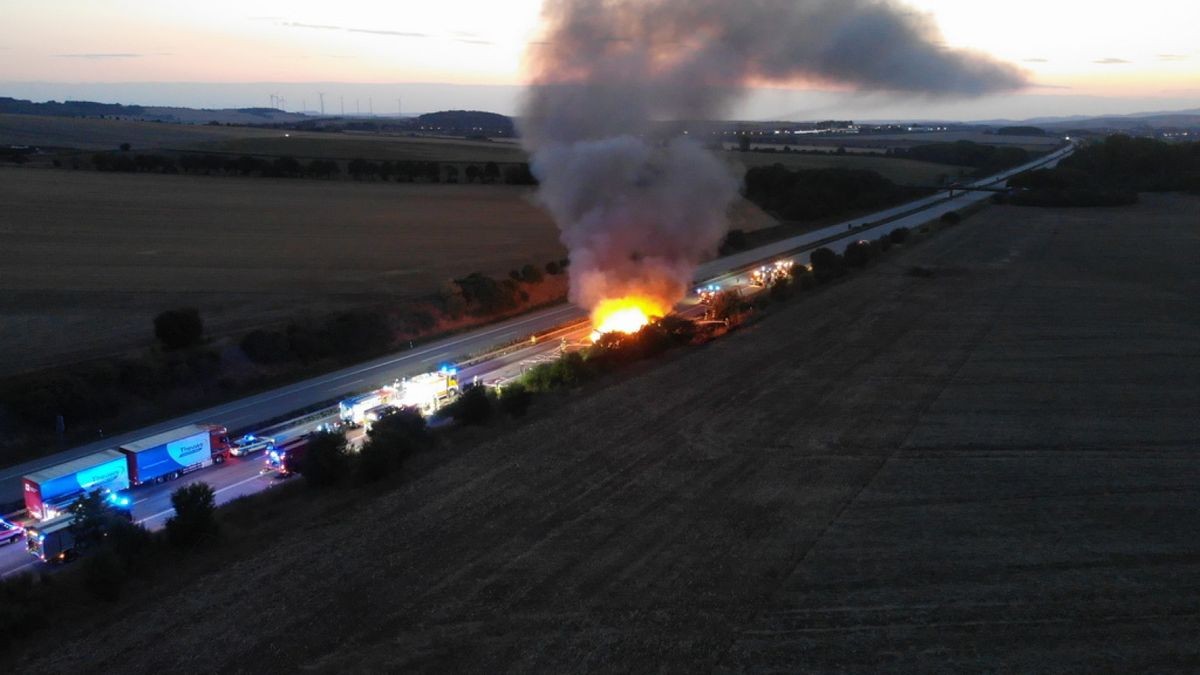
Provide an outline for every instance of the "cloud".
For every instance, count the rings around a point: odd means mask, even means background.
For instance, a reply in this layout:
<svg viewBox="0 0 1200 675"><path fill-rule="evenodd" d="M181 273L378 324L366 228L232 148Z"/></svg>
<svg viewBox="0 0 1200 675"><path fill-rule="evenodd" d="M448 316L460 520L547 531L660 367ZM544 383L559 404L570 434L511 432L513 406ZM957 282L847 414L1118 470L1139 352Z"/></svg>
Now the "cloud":
<svg viewBox="0 0 1200 675"><path fill-rule="evenodd" d="M1182 61L1187 59L1190 57L1187 55L1175 54L1158 54L1157 56L1158 60L1163 61Z"/></svg>
<svg viewBox="0 0 1200 675"><path fill-rule="evenodd" d="M344 30L341 26L317 24L309 24L297 22L285 22L280 25L287 27L326 30Z"/></svg>
<svg viewBox="0 0 1200 675"><path fill-rule="evenodd" d="M1095 60L1092 62L1096 64L1107 65L1111 65L1130 64L1131 62L1127 60L1119 58L1109 57Z"/></svg>
<svg viewBox="0 0 1200 675"><path fill-rule="evenodd" d="M77 53L73 54L57 54L56 57L63 58L68 58L94 60L135 58L141 58L145 55L136 53Z"/></svg>
<svg viewBox="0 0 1200 675"><path fill-rule="evenodd" d="M366 34L390 36L424 38L429 36L424 33L397 31L357 28L346 28L346 32Z"/></svg>
<svg viewBox="0 0 1200 675"><path fill-rule="evenodd" d="M1048 63L1048 59L1037 57L1033 58L1029 58L1023 59L1023 62L1030 63Z"/></svg>

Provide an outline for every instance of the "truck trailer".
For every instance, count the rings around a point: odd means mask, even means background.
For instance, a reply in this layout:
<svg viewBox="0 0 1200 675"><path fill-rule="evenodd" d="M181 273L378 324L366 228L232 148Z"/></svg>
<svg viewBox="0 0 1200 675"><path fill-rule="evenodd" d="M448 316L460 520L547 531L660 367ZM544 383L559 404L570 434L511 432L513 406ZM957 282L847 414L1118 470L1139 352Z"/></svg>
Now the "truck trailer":
<svg viewBox="0 0 1200 675"><path fill-rule="evenodd" d="M134 486L174 479L186 473L224 462L230 451L227 430L221 426L192 424L119 446L127 461L129 481Z"/></svg>
<svg viewBox="0 0 1200 675"><path fill-rule="evenodd" d="M113 492L128 489L131 485L128 460L125 454L116 450L108 449L23 476L24 500L29 515L39 521L49 520L63 513L72 502L86 492L94 490Z"/></svg>

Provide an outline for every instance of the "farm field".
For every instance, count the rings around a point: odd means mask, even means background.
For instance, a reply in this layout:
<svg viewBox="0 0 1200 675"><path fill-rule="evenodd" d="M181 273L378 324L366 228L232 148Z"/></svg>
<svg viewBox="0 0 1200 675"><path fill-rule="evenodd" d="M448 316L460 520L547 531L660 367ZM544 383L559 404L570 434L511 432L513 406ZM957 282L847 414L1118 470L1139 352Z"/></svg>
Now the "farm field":
<svg viewBox="0 0 1200 675"><path fill-rule="evenodd" d="M153 316L165 309L185 305L198 306L212 335L278 322L303 312L321 313L435 292L445 280L475 271L503 275L513 267L563 258L556 226L532 200L529 188L473 185L430 185L336 181L223 178L7 168L0 173L0 289L0 374L111 352L151 341ZM732 213L733 226L751 231L774 223L770 218L745 202Z"/></svg>
<svg viewBox="0 0 1200 675"><path fill-rule="evenodd" d="M347 133L329 134L288 132L287 138L278 132L273 135L248 136L201 142L175 149L203 150L237 154L266 155L288 155L294 157L344 159L437 161L442 162L477 162L518 163L528 161L528 157L518 143L507 141L474 141L462 139L415 137L392 135Z"/></svg>
<svg viewBox="0 0 1200 675"><path fill-rule="evenodd" d="M458 672L687 672L1191 671L1200 658L1195 600L1200 590L1200 417L1200 318L1194 262L1200 254L1195 217L1200 198L1148 194L1140 206L1117 209L1043 210L993 207L842 282L803 296L756 325L552 402L536 402L527 423L479 431L479 444L447 453L434 468L387 493L357 492L352 506L313 520L188 582L159 574L157 586L99 611L102 615L33 639L14 663L20 672L291 670ZM257 620L230 632L230 609ZM906 273L915 264L934 271L930 279Z"/></svg>
<svg viewBox="0 0 1200 675"><path fill-rule="evenodd" d="M819 169L842 168L874 171L900 185L937 186L942 177L958 178L971 172L972 168L904 159L884 158L865 154L823 155L796 153L776 152L728 152L725 156L730 165L748 168L781 164L791 169Z"/></svg>
<svg viewBox="0 0 1200 675"><path fill-rule="evenodd" d="M138 152L157 148L256 136L276 136L282 133L276 130L202 125L191 125L121 120L58 117L11 114L0 114L0 145L25 145L47 147L76 148L86 150L114 150L126 141Z"/></svg>

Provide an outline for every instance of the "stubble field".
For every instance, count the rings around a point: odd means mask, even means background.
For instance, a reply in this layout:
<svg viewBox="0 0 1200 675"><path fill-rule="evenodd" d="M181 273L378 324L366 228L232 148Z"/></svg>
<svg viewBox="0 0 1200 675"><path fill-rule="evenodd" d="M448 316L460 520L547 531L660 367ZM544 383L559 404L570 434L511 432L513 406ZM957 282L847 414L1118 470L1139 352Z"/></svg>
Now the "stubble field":
<svg viewBox="0 0 1200 675"><path fill-rule="evenodd" d="M103 619L49 636L19 666L30 672L100 669L213 671L302 670L439 672L726 671L1038 671L1131 672L1193 670L1199 661L1200 486L1200 369L1197 198L1148 195L1140 207L1070 211L993 208L844 282L809 295L749 329L535 411L533 419L352 510L282 537L277 543L145 602L122 603ZM935 270L933 279L908 275L912 264ZM231 632L231 614L256 618Z"/></svg>
<svg viewBox="0 0 1200 675"><path fill-rule="evenodd" d="M477 271L500 276L526 263L542 264L565 257L554 223L534 201L530 188L489 185L425 185L339 181L223 178L0 168L0 322L0 374L116 351L152 341L152 318L163 309L187 305L199 307L211 334L276 323L298 314L327 312L433 293L447 280ZM753 231L774 221L745 202L733 211L735 225Z"/></svg>

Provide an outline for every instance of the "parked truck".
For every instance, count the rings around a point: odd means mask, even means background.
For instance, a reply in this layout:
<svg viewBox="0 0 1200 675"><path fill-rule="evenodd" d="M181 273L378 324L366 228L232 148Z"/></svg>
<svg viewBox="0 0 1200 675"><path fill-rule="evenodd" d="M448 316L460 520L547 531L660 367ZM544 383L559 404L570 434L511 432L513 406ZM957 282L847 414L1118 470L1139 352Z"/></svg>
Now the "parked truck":
<svg viewBox="0 0 1200 675"><path fill-rule="evenodd" d="M117 450L109 449L31 473L23 477L24 499L28 515L39 521L46 521L61 515L73 501L86 492L98 489L113 492L128 489L131 484L128 460L125 454Z"/></svg>
<svg viewBox="0 0 1200 675"><path fill-rule="evenodd" d="M120 445L119 450L127 459L129 482L134 486L174 479L186 473L224 462L228 457L230 449L226 428L221 426L192 424L136 441Z"/></svg>
<svg viewBox="0 0 1200 675"><path fill-rule="evenodd" d="M339 404L339 418L343 423L360 427L366 421L365 416L369 410L385 405L396 396L396 388L386 386L374 391L344 399Z"/></svg>

